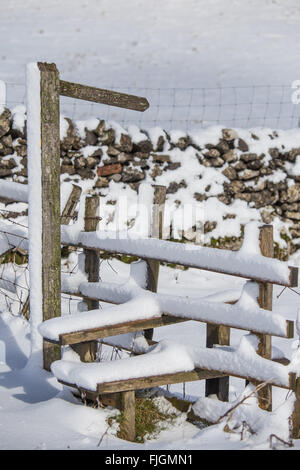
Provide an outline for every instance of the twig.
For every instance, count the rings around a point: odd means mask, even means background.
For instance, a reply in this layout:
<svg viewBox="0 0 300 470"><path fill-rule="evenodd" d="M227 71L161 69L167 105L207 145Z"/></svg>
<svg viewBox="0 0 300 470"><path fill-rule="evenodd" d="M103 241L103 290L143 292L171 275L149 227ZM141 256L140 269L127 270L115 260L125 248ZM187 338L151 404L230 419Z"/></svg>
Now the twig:
<svg viewBox="0 0 300 470"><path fill-rule="evenodd" d="M271 434L270 437L270 448L273 449L274 449L273 444L273 438L277 439L279 441L285 445L289 447L294 447L293 441L292 440L288 441L286 441L274 434Z"/></svg>
<svg viewBox="0 0 300 470"><path fill-rule="evenodd" d="M100 447L101 444L105 435L107 435L109 429L109 425L107 428L100 438L99 443L98 441L97 447Z"/></svg>

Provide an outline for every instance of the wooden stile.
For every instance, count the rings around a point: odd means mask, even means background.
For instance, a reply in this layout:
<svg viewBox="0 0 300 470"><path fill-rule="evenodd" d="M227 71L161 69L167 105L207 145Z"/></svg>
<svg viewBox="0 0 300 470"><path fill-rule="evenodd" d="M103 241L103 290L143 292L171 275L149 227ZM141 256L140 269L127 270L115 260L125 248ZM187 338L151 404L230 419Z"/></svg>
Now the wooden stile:
<svg viewBox="0 0 300 470"><path fill-rule="evenodd" d="M41 126L40 133L41 137L42 221L42 299L43 321L60 315L61 289L60 276L61 262L60 216L60 149L59 126L59 95L140 111L145 111L150 105L145 98L87 86L60 80L56 64L38 63L40 75ZM206 379L206 395L216 394L220 400L228 401L229 371L195 370L188 372L181 372L156 376L149 376L98 384L97 391L86 391L88 396L95 397L103 396L103 403L118 403L123 413L120 428L120 436L132 442L135 438L135 390L174 383ZM83 362L90 362L95 359L97 344L94 339L142 329L151 345L154 327L189 320L166 314L161 317L119 324L61 335L59 343L43 340L43 360L45 369L50 370L51 363L60 357L60 345L73 344L74 349L78 351ZM259 406L265 410L272 411L272 384L292 389L296 397L291 423L292 427L291 434L293 438L300 438L300 379L294 374L290 374L290 386L270 382L258 392ZM125 245L119 253L141 256L146 256L147 282L146 289L156 293L160 262L170 260L165 256L152 258L153 247L149 246L146 254L137 246ZM151 238L162 238L163 214L166 191L164 187L158 185L155 189L151 231ZM99 254L100 248L96 249L81 244L73 245L83 247L85 254L85 268L89 282L99 282ZM259 274L254 279L259 285L258 303L261 308L272 311L273 282L277 278L270 276L262 279ZM215 344L230 345L230 326L207 324L206 346L211 347ZM92 196L85 199L85 232L95 232L98 228L99 196ZM273 257L273 226L260 227L260 248L263 256ZM66 224L70 222L82 190L74 186L61 218L61 222ZM271 361L271 335L253 332L259 340L257 354ZM298 286L298 268L290 267L290 278L281 284L293 287ZM186 263L184 257L179 260L184 266L210 270L209 268L200 266L201 262L192 260ZM84 298L89 310L99 308L99 299ZM292 322L287 322L287 337L292 337L293 333ZM256 385L260 384L254 377L243 377ZM222 264L215 272L226 273ZM230 275L243 276L242 268L240 273L231 272ZM117 252L118 247L113 246L111 253ZM230 375L237 377L242 376L234 375L230 370ZM24 307L27 313L28 305Z"/></svg>

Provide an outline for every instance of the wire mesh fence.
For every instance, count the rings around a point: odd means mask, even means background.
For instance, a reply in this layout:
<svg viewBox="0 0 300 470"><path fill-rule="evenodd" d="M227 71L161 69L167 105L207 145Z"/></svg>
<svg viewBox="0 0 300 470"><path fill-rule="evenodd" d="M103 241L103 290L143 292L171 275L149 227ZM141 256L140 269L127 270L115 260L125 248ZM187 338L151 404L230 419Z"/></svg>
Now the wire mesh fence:
<svg viewBox="0 0 300 470"><path fill-rule="evenodd" d="M76 120L81 120L95 117L106 120L113 120L124 126L135 124L142 128L161 127L166 130L177 129L189 131L214 125L222 125L229 127L249 128L256 127L266 127L279 129L300 128L300 106L292 98L294 91L291 84L287 85L267 85L212 87L186 88L148 88L105 86L103 88L146 97L150 104L149 109L142 113L120 108L77 100L61 96L61 114ZM24 84L8 82L6 86L6 102L8 107L12 108L18 105L26 103L26 90Z"/></svg>

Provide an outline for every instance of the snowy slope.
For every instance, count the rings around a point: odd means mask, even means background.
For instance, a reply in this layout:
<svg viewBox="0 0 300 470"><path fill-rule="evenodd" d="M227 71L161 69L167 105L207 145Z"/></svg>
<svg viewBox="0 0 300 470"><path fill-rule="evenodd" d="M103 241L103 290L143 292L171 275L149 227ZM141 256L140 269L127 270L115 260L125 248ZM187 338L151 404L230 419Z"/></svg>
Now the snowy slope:
<svg viewBox="0 0 300 470"><path fill-rule="evenodd" d="M76 79L92 84L128 86L179 87L274 83L281 84L299 78L297 44L300 39L299 23L300 7L298 0L209 0L166 0L162 2L158 0L100 0L47 0L43 2L36 0L12 0L8 2L1 0L0 39L4 46L1 53L1 70L2 78L9 81L23 80L25 63L39 60L55 61L66 79Z"/></svg>

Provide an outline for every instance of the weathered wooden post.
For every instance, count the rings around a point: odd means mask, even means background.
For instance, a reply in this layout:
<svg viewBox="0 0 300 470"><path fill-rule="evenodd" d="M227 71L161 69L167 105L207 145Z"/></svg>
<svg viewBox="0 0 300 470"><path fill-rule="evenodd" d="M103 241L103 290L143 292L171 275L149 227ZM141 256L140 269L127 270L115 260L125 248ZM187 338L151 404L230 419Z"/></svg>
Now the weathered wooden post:
<svg viewBox="0 0 300 470"><path fill-rule="evenodd" d="M263 225L260 229L259 233L260 249L262 255L268 257L274 257L273 232L273 225ZM272 311L272 305L273 287L272 283L259 283L259 292L258 303L261 308ZM271 336L269 335L257 334L259 341L257 352L259 355L267 359L271 359L272 355ZM258 391L258 399L260 408L270 411L272 410L272 385L267 385Z"/></svg>
<svg viewBox="0 0 300 470"><path fill-rule="evenodd" d="M95 231L98 229L99 221L99 204L100 200L99 196L90 196L85 198L85 211L84 230L87 232ZM99 274L100 260L99 251L84 249L85 259L85 271L88 278L88 282L99 282ZM97 341L87 341L79 345L79 349L80 357L83 362L92 362L96 359L97 345ZM88 310L99 309L99 300L84 298Z"/></svg>
<svg viewBox="0 0 300 470"><path fill-rule="evenodd" d="M122 421L120 424L119 437L126 440L130 441L134 441L136 436L135 421L135 393L134 389L133 390L121 392L121 403Z"/></svg>
<svg viewBox="0 0 300 470"><path fill-rule="evenodd" d="M61 268L60 235L60 147L59 124L59 95L60 87L59 74L55 64L39 63L29 64L27 68L27 111L28 115L27 126L28 152L29 204L29 243L30 289L31 326L32 348L31 357L39 353L42 346L43 351L43 365L46 370L50 370L50 364L60 356L60 348L44 340L44 344L36 328L40 322L61 314L61 282L60 278Z"/></svg>

